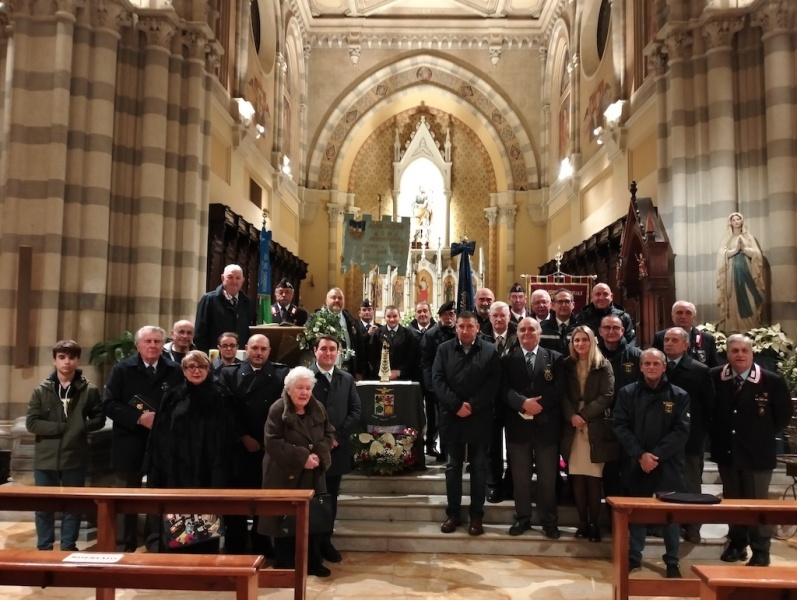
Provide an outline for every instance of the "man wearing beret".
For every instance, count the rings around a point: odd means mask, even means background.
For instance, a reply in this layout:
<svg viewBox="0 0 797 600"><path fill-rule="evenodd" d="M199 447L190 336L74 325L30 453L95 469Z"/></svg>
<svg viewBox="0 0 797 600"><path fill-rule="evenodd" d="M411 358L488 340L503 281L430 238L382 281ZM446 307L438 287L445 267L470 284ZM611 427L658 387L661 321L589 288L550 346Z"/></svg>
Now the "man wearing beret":
<svg viewBox="0 0 797 600"><path fill-rule="evenodd" d="M303 326L306 322L308 318L308 314L306 310L292 303L294 292L294 287L287 278L282 278L277 285L275 291L276 303L272 305L271 309L272 323L279 324L284 323L288 323L292 325Z"/></svg>
<svg viewBox="0 0 797 600"><path fill-rule="evenodd" d="M531 316L526 309L526 299L525 292L520 283L514 283L509 292L510 316L510 321L516 325L524 318Z"/></svg>

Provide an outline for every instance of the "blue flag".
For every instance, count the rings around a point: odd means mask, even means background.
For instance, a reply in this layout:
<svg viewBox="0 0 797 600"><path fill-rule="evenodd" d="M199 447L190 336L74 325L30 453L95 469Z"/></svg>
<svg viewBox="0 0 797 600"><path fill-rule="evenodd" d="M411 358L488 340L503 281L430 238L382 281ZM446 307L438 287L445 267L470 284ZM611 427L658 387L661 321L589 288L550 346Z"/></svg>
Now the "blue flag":
<svg viewBox="0 0 797 600"><path fill-rule="evenodd" d="M451 247L451 256L453 257L461 254L459 265L458 278L458 287L456 299L456 312L458 314L464 310L473 311L475 306L470 257L475 253L475 241L470 242L454 243Z"/></svg>
<svg viewBox="0 0 797 600"><path fill-rule="evenodd" d="M272 236L271 232L267 231L264 224L261 230L260 247L260 254L258 276L258 324L269 324L272 322L271 317L271 279L270 256L270 244Z"/></svg>

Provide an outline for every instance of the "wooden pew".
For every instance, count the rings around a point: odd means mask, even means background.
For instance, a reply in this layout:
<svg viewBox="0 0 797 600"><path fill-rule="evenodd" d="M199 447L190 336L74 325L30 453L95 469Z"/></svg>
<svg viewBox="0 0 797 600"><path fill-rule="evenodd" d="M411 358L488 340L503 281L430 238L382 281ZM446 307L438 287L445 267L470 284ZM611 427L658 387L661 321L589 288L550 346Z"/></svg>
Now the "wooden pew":
<svg viewBox="0 0 797 600"><path fill-rule="evenodd" d="M699 597L699 581L695 579L628 578L629 524L634 523L655 525L672 523L687 524L725 523L751 525L797 525L797 512L794 501L765 499L759 500L724 499L720 504L711 505L670 503L651 498L609 497L606 502L613 508L612 528L613 542L613 600L626 600L631 596L654 596ZM763 577L766 569L757 567L754 571Z"/></svg>
<svg viewBox="0 0 797 600"><path fill-rule="evenodd" d="M258 592L258 574L263 561L263 556L129 553L123 555L119 562L104 564L63 562L65 558L75 553L62 551L45 552L22 550L0 550L0 584L39 587L66 587L97 588L97 600L114 600L116 588L171 590L214 591L234 591L236 600L256 600ZM78 553L89 558L95 553Z"/></svg>
<svg viewBox="0 0 797 600"><path fill-rule="evenodd" d="M314 494L313 490L275 490L251 489L241 490L219 489L179 489L1 486L0 491L0 510L23 511L75 512L88 515L96 514L97 530L96 550L102 552L116 552L116 517L120 514L153 514L182 513L242 515L296 515L296 540L295 569L262 569L259 573L259 588L294 588L294 600L304 600L306 596L309 502Z"/></svg>
<svg viewBox="0 0 797 600"><path fill-rule="evenodd" d="M720 566L696 565L691 568L698 576L700 583L700 600L727 600L753 598L757 600L792 600L797 599L797 567L777 567L757 568L741 566Z"/></svg>

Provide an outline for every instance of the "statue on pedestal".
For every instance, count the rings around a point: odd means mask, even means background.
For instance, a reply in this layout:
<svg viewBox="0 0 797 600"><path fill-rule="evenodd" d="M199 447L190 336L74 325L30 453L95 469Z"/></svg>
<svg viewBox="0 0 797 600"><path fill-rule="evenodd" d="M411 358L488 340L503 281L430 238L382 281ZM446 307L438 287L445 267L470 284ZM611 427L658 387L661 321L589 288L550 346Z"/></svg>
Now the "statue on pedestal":
<svg viewBox="0 0 797 600"><path fill-rule="evenodd" d="M760 325L765 292L763 258L759 244L748 231L742 213L734 212L728 216L728 233L719 250L717 258L717 275L718 303L720 310L720 320L719 327L727 334L739 332L744 333Z"/></svg>

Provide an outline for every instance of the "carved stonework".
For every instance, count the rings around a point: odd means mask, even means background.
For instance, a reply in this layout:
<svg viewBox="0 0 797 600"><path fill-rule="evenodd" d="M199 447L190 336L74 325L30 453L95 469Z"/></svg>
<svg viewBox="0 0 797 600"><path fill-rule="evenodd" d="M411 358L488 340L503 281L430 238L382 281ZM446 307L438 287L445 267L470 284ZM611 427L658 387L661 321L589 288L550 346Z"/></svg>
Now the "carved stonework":
<svg viewBox="0 0 797 600"><path fill-rule="evenodd" d="M96 0L93 4L94 9L91 14L92 24L95 28L108 29L116 33L120 33L121 29L132 25L132 13L128 8L127 3L122 0Z"/></svg>
<svg viewBox="0 0 797 600"><path fill-rule="evenodd" d="M182 40L183 44L187 49L187 57L190 59L204 61L205 55L208 50L208 39L204 29L202 30L188 29L182 33Z"/></svg>
<svg viewBox="0 0 797 600"><path fill-rule="evenodd" d="M335 204L331 203L327 205L327 210L329 217L329 221L330 225L343 223L345 215L346 206L341 204Z"/></svg>
<svg viewBox="0 0 797 600"><path fill-rule="evenodd" d="M77 8L85 6L85 0L56 0L56 4L57 8L56 14L63 13L74 17L76 13Z"/></svg>
<svg viewBox="0 0 797 600"><path fill-rule="evenodd" d="M692 34L687 31L677 31L667 36L665 41L666 51L670 61L687 59L690 55L691 48L693 41Z"/></svg>
<svg viewBox="0 0 797 600"><path fill-rule="evenodd" d="M309 44L305 44L303 47L303 54L305 61L309 61L311 54L312 46Z"/></svg>
<svg viewBox="0 0 797 600"><path fill-rule="evenodd" d="M761 28L764 34L789 31L792 27L795 13L797 9L793 0L769 0L753 13L751 21L752 25Z"/></svg>
<svg viewBox="0 0 797 600"><path fill-rule="evenodd" d="M177 28L172 19L152 16L140 17L138 23L138 28L146 34L147 40L147 45L153 45L168 49L170 49L172 39L177 31Z"/></svg>
<svg viewBox="0 0 797 600"><path fill-rule="evenodd" d="M731 48L734 35L744 27L744 19L740 17L738 18L722 18L712 19L705 23L703 27L703 35L707 40L709 49Z"/></svg>
<svg viewBox="0 0 797 600"><path fill-rule="evenodd" d="M205 68L208 73L216 74L220 64L221 58L224 52L223 48L220 42L215 40L208 45L208 50L205 56Z"/></svg>
<svg viewBox="0 0 797 600"><path fill-rule="evenodd" d="M655 76L664 76L667 70L667 56L663 51L663 47L659 45L654 45L648 50L646 49L645 57L647 62L647 66L650 72Z"/></svg>
<svg viewBox="0 0 797 600"><path fill-rule="evenodd" d="M543 46L538 49L540 62L544 64L547 60L548 51L547 47Z"/></svg>
<svg viewBox="0 0 797 600"><path fill-rule="evenodd" d="M9 7L11 15L31 15L32 13L33 7L35 0L10 0L7 4Z"/></svg>
<svg viewBox="0 0 797 600"><path fill-rule="evenodd" d="M484 209L485 217L488 222L489 227L495 227L498 221L498 212L499 212L497 207L490 207Z"/></svg>
<svg viewBox="0 0 797 600"><path fill-rule="evenodd" d="M517 206L498 206L499 223L503 225L510 225L514 224L514 221L517 214Z"/></svg>

